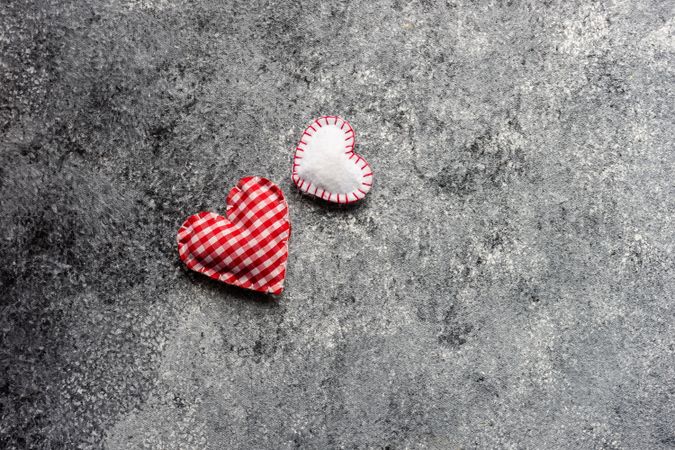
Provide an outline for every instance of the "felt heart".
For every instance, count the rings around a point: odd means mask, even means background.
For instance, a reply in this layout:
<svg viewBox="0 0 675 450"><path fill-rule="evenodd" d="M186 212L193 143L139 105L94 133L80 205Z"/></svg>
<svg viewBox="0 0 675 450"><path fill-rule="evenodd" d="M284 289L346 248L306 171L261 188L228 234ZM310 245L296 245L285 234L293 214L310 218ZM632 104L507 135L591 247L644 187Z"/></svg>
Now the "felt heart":
<svg viewBox="0 0 675 450"><path fill-rule="evenodd" d="M227 218L211 212L203 212L190 216L179 229L177 237L179 256L188 268L222 282L240 287L265 293L278 294L282 293L288 255L288 241L291 229L286 201L280 188L271 181L261 177L245 177L231 190L227 198Z"/></svg>
<svg viewBox="0 0 675 450"><path fill-rule="evenodd" d="M332 202L345 204L355 202L364 198L371 188L373 181L373 174L369 164L364 158L354 152L355 140L355 133L350 124L342 118L337 116L324 116L317 119L308 126L303 133L294 155L292 178L297 187L304 193Z"/></svg>

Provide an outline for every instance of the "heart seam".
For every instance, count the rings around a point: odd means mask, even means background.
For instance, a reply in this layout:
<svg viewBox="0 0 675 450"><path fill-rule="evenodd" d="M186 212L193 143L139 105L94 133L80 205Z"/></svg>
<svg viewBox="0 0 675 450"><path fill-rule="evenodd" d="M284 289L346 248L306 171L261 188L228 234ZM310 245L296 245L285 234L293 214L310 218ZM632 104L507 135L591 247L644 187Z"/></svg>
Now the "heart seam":
<svg viewBox="0 0 675 450"><path fill-rule="evenodd" d="M178 230L177 241L180 259L192 270L222 282L243 288L276 295L282 293L288 255L288 242L291 230L287 204L280 188L269 180L261 177L244 177L227 195L227 212L225 216L210 212L203 212L190 216Z"/></svg>
<svg viewBox="0 0 675 450"><path fill-rule="evenodd" d="M373 186L373 173L369 163L361 156L354 151L355 143L355 132L349 122L338 116L322 116L311 123L305 129L294 153L292 176L294 184L304 193L315 196L324 200L341 204L349 204L363 199ZM298 168L302 166L303 153L307 151L308 143L306 139L310 138L323 127L332 125L337 126L339 121L341 122L339 129L345 134L344 154L349 155L347 159L356 165L361 172L362 181L358 187L348 192L330 192L325 189L302 178L298 172Z"/></svg>

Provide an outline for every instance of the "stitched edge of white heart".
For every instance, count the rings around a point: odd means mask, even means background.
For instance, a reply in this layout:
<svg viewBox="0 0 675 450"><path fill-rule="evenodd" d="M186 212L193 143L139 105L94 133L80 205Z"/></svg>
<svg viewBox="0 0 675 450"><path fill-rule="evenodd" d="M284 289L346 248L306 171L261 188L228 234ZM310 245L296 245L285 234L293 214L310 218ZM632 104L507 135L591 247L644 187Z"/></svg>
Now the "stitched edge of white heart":
<svg viewBox="0 0 675 450"><path fill-rule="evenodd" d="M373 174L372 169L367 161L358 154L354 152L355 140L355 133L348 121L339 116L322 116L313 121L306 127L296 148L294 154L292 174L292 180L301 192L332 202L340 204L347 204L356 202L364 198L371 189L373 182ZM345 193L339 193L329 192L317 186L311 191L312 185L298 175L297 170L301 165L302 156L298 155L298 152L305 152L304 146L308 144L303 140L305 136L311 137L317 130L323 126L332 124L329 121L333 121L332 125L337 125L338 121L342 121L341 129L348 128L345 134L352 134L345 139L345 153L350 155L348 159L358 166L362 173L362 179L361 186L355 190ZM323 119L324 125L320 124Z"/></svg>

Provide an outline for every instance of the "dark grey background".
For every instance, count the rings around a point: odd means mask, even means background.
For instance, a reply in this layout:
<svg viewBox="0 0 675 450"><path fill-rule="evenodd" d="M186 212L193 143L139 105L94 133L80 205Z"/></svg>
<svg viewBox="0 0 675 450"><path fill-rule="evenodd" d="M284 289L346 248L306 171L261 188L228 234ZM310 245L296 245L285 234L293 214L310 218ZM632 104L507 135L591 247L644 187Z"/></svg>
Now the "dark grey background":
<svg viewBox="0 0 675 450"><path fill-rule="evenodd" d="M3 0L0 9L0 298L0 447L215 448L675 448L674 167L674 22L672 2L356 1ZM223 212L226 192L244 175L264 175L280 184L288 198L293 226L286 291L276 303L207 280L182 268L175 247L175 232L187 215L203 210ZM322 114L342 114L356 127L358 149L373 165L377 182L367 201L348 210L301 198L290 182L290 158L306 121Z"/></svg>

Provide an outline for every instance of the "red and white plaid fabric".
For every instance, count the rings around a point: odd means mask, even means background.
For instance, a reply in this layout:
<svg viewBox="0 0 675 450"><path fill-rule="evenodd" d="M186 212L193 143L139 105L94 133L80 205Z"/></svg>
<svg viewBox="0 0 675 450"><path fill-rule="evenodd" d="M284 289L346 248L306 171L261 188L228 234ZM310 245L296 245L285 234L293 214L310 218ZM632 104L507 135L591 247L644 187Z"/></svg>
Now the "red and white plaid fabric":
<svg viewBox="0 0 675 450"><path fill-rule="evenodd" d="M202 212L189 217L178 230L177 241L180 258L190 269L228 284L265 293L278 294L282 293L288 255L288 241L291 229L287 204L280 188L271 181L261 177L244 177L230 192L227 198L227 218L211 212Z"/></svg>

